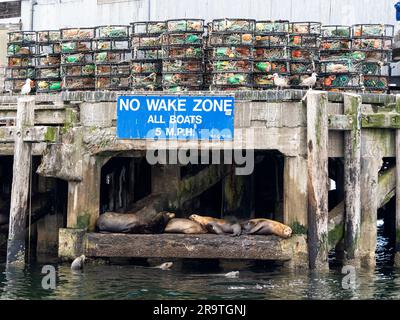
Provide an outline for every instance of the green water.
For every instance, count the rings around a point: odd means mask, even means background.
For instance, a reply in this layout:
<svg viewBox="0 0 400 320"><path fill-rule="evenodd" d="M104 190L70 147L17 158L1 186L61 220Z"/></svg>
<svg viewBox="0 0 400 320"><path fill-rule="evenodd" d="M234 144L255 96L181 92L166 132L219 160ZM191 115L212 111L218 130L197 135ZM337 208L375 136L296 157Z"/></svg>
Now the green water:
<svg viewBox="0 0 400 320"><path fill-rule="evenodd" d="M24 271L12 270L6 272L4 263L0 264L0 298L5 299L330 299L400 299L400 269L396 269L390 266L392 255L391 250L386 247L388 240L381 236L378 240L377 260L379 265L372 271L356 270L356 278L355 287L345 290L342 285L343 276L340 267L332 267L329 272L321 274L308 271L294 272L278 266L269 266L249 265L234 269L225 266L224 270L216 269L205 269L202 263L193 263L190 267L180 268L168 271L132 265L87 265L84 272L75 273L70 270L69 265L63 264L55 265L57 272L56 288L52 290L44 290L41 285L43 275L41 273L42 264L37 263L28 267ZM240 271L239 277L234 279L226 278L223 274L234 270Z"/></svg>

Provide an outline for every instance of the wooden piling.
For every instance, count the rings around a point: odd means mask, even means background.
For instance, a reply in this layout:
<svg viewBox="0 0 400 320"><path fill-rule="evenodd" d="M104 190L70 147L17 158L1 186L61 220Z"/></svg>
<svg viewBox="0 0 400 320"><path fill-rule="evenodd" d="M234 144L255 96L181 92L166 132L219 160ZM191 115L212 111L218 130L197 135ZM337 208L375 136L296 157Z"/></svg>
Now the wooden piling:
<svg viewBox="0 0 400 320"><path fill-rule="evenodd" d="M18 99L17 109L16 128L14 147L14 155L13 174L11 198L10 213L9 231L7 251L7 265L19 265L23 266L25 263L25 252L26 224L28 204L29 185L31 170L31 144L23 141L24 136L27 128L34 125L34 115L35 101L34 97L23 97Z"/></svg>
<svg viewBox="0 0 400 320"><path fill-rule="evenodd" d="M395 258L395 265L399 267L400 267L400 131L398 128L396 131L396 166L396 236L395 251L396 249Z"/></svg>
<svg viewBox="0 0 400 320"><path fill-rule="evenodd" d="M284 207L284 223L290 226L296 234L307 234L307 208L308 204L307 193L307 159L301 156L295 157L285 157L284 164L284 193L283 197Z"/></svg>
<svg viewBox="0 0 400 320"><path fill-rule="evenodd" d="M344 196L345 202L345 251L347 263L355 262L355 260L358 256L358 248L360 232L361 216L361 179L360 175L361 167L361 96L352 94L344 94L344 114L351 117L351 123L352 127L350 131L344 131L344 188L345 192Z"/></svg>
<svg viewBox="0 0 400 320"><path fill-rule="evenodd" d="M308 238L309 264L311 269L326 270L329 268L328 261L328 160L328 131L327 94L319 91L309 91L307 94L307 169L308 219Z"/></svg>

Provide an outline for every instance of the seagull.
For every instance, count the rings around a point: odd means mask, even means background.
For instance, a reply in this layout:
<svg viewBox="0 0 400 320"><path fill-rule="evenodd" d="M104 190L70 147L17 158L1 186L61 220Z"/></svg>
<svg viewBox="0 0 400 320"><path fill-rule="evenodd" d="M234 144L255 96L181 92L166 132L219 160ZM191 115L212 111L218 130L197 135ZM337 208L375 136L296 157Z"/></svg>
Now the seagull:
<svg viewBox="0 0 400 320"><path fill-rule="evenodd" d="M29 78L28 78L23 86L22 86L21 90L21 94L24 95L28 95L31 91L32 82L34 82Z"/></svg>
<svg viewBox="0 0 400 320"><path fill-rule="evenodd" d="M314 87L316 83L317 79L317 73L313 72L315 73L312 73L311 77L310 77L303 79L301 83L300 82L300 86L305 86L309 88L309 90L312 90L312 87Z"/></svg>
<svg viewBox="0 0 400 320"><path fill-rule="evenodd" d="M278 76L280 75L276 73L274 74L273 75L274 83L277 88L277 90L281 89L285 87L289 87L288 82L289 81L285 78L282 78Z"/></svg>
<svg viewBox="0 0 400 320"><path fill-rule="evenodd" d="M84 264L86 258L85 255L81 255L81 256L77 258L72 262L71 266L71 270L76 271L83 270Z"/></svg>

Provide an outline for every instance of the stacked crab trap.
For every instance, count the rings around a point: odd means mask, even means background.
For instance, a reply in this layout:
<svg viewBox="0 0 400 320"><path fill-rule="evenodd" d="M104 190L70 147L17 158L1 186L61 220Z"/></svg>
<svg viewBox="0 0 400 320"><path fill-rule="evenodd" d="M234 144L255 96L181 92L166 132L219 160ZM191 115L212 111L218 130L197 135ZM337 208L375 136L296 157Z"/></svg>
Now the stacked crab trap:
<svg viewBox="0 0 400 320"><path fill-rule="evenodd" d="M358 52L351 49L351 27L340 25L329 25L322 27L322 35L320 49L320 60L319 81L318 86L324 90L331 91L347 90L348 91L355 91L359 89L361 85L361 65L362 55Z"/></svg>
<svg viewBox="0 0 400 320"><path fill-rule="evenodd" d="M316 72L316 65L319 59L319 47L321 32L321 23L317 22L295 22L290 24L289 31L290 64L290 78L289 83L291 87L304 88L303 80L309 77L312 73Z"/></svg>
<svg viewBox="0 0 400 320"><path fill-rule="evenodd" d="M162 63L161 44L161 36L166 30L166 23L163 21L151 21L147 22L137 22L132 24L132 29L131 46L132 50L131 73L131 78L130 85L132 89L137 90L155 91L161 89L161 67Z"/></svg>
<svg viewBox="0 0 400 320"><path fill-rule="evenodd" d="M94 41L95 57L95 84L96 90L128 90L130 87L129 78L130 80L130 67L131 53L129 45L129 26L119 25L115 25L111 26L100 26L96 28L95 33L96 37Z"/></svg>
<svg viewBox="0 0 400 320"><path fill-rule="evenodd" d="M167 20L167 30L162 36L162 86L165 91L177 92L184 91L197 91L203 89L204 61L204 49L203 44L204 24L204 20L198 19L183 19L179 20Z"/></svg>
<svg viewBox="0 0 400 320"><path fill-rule="evenodd" d="M289 21L257 21L255 31L254 71L253 78L254 87L258 89L269 89L275 86L274 83L274 75L277 74L286 80L289 74L288 43Z"/></svg>
<svg viewBox="0 0 400 320"><path fill-rule="evenodd" d="M61 52L60 39L61 33L57 30L45 30L36 32L37 45L36 66L36 91L45 93L48 92L56 92L61 91L62 87L61 75L60 74Z"/></svg>
<svg viewBox="0 0 400 320"><path fill-rule="evenodd" d="M389 64L391 60L392 46L394 31L394 25L374 24L358 24L353 26L352 50L357 50L359 57L362 62L361 72L363 80L363 88L368 91L373 92L385 92L388 90L389 74Z"/></svg>
<svg viewBox="0 0 400 320"><path fill-rule="evenodd" d="M63 90L95 90L95 69L93 44L92 40L95 36L95 28L67 28L65 29L61 29L61 74L63 81Z"/></svg>
<svg viewBox="0 0 400 320"><path fill-rule="evenodd" d="M253 78L252 80L254 60L253 61L255 20L243 19L217 19L212 21L209 26L208 47L211 49L207 52L208 56L208 62L211 75L210 81L211 83L210 89L223 91L228 90L244 90L253 88Z"/></svg>
<svg viewBox="0 0 400 320"><path fill-rule="evenodd" d="M36 36L35 32L27 31L8 32L8 40L7 53L8 65L6 70L5 89L14 93L19 93L21 89L28 79L35 80L35 65L36 43ZM33 87L33 81L30 86Z"/></svg>

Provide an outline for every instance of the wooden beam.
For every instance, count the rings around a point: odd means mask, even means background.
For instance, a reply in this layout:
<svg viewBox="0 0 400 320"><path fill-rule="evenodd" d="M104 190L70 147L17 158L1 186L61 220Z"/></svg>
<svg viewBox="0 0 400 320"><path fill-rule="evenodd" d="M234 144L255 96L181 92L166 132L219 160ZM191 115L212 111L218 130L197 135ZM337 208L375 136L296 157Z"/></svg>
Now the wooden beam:
<svg viewBox="0 0 400 320"><path fill-rule="evenodd" d="M25 142L54 142L58 141L59 137L60 129L59 127L43 126L32 126L26 127L21 131L16 127L13 126L9 127L0 127L0 143L11 143L15 141L17 133L21 132L22 136L22 140Z"/></svg>
<svg viewBox="0 0 400 320"><path fill-rule="evenodd" d="M328 118L328 124L329 130L333 130L342 131L351 130L353 126L353 117L350 115L345 115L329 115Z"/></svg>
<svg viewBox="0 0 400 320"><path fill-rule="evenodd" d="M326 93L317 91L309 91L307 94L307 145L308 191L308 233L309 263L311 269L327 270L329 268L328 263L328 126L326 125L328 121L327 107L328 99Z"/></svg>
<svg viewBox="0 0 400 320"><path fill-rule="evenodd" d="M297 255L292 251L295 247L298 253L304 254L306 249L305 236L295 236L287 240L283 240L274 236L243 236L235 238L233 237L209 234L201 235L163 234L152 235L87 233L85 241L87 246L84 250L84 254L89 257L111 257L182 258L211 259L241 259L264 260L287 261L295 257Z"/></svg>
<svg viewBox="0 0 400 320"><path fill-rule="evenodd" d="M357 258L358 254L358 246L360 233L361 209L361 182L360 178L361 162L361 96L347 93L344 96L344 113L351 117L352 130L344 132L344 158L345 162L344 167L345 210L346 214L345 219L345 245L346 259L350 262Z"/></svg>
<svg viewBox="0 0 400 320"><path fill-rule="evenodd" d="M362 128L388 129L400 129L400 114L394 113L379 113L375 114L363 114L362 117Z"/></svg>
<svg viewBox="0 0 400 320"><path fill-rule="evenodd" d="M26 221L28 205L28 200L29 186L31 171L31 144L23 142L23 133L26 127L34 126L34 117L35 97L23 97L18 100L18 108L16 122L16 130L14 149L14 155L13 176L11 197L10 214L9 231L7 251L7 265L14 265L25 266L25 250L26 228Z"/></svg>

